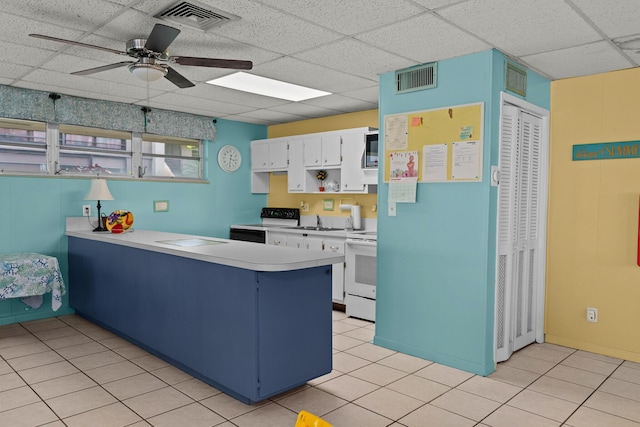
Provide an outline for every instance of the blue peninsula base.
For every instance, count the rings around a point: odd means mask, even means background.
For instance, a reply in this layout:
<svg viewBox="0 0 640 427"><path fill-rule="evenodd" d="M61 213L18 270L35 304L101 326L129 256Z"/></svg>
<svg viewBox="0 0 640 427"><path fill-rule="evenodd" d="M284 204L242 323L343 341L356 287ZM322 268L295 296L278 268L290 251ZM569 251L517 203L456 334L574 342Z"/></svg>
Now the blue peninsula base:
<svg viewBox="0 0 640 427"><path fill-rule="evenodd" d="M330 372L332 368L332 332L331 265L294 270L269 272L255 271L163 253L69 236L69 302L78 314L102 326L199 379L245 403L254 403L304 384L310 380Z"/></svg>

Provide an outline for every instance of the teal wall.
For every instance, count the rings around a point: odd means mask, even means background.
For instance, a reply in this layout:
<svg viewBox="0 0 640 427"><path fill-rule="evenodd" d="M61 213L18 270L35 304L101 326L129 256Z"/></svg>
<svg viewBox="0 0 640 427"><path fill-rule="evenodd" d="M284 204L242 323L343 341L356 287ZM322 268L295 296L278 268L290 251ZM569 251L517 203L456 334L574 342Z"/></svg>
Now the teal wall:
<svg viewBox="0 0 640 427"><path fill-rule="evenodd" d="M487 51L438 62L438 88L397 95L394 86L394 72L380 76L380 103L379 107L381 135L384 135L384 115L432 109L480 102L484 104L483 182L418 184L416 204L398 203L396 217L388 216L388 184L379 185L377 295L375 344L486 376L494 370L494 314L496 187L490 187L489 174L491 165L498 165L500 93L504 86L505 55L496 51ZM549 81L528 71L527 86L527 101L549 109ZM379 179L383 180L381 167Z"/></svg>
<svg viewBox="0 0 640 427"><path fill-rule="evenodd" d="M266 206L266 196L250 194L250 140L266 138L268 129L264 126L217 119L217 140L204 142L204 171L209 183L145 182L130 180L107 180L114 201L102 201L102 212L109 213L116 209L127 209L134 213L134 228L195 234L215 237L228 238L229 226L234 223L252 223L259 222L260 207ZM65 235L65 218L81 216L82 204L91 204L94 224L97 213L94 201L82 200L89 189L90 179L51 177L22 177L0 176L0 253L36 252L58 257L64 278L67 278L67 239ZM43 318L72 312L68 305L68 294L64 297L62 309L52 313L50 295L46 295L43 305L37 310L28 309L19 299L0 300L0 324ZM223 172L217 165L217 152L224 144L232 144L240 150L243 160L241 167L237 172L230 174ZM153 213L153 200L169 200L169 213ZM185 113L175 113L181 117Z"/></svg>

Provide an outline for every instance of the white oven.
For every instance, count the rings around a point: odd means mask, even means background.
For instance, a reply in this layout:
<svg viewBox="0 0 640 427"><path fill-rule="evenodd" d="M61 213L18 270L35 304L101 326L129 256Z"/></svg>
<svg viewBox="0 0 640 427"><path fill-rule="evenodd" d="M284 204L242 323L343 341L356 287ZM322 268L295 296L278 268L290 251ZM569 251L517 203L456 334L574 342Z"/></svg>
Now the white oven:
<svg viewBox="0 0 640 427"><path fill-rule="evenodd" d="M376 259L377 237L375 232L349 233L345 243L345 297L346 315L372 321L375 321L376 279Z"/></svg>

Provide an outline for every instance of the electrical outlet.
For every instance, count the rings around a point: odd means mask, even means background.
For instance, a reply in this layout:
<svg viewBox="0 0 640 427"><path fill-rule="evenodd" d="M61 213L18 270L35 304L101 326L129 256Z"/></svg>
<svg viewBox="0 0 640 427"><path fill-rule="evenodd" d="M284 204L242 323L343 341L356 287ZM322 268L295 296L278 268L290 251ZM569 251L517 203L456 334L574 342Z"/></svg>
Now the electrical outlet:
<svg viewBox="0 0 640 427"><path fill-rule="evenodd" d="M309 212L309 205L308 203L304 203L303 202L301 211L304 212Z"/></svg>
<svg viewBox="0 0 640 427"><path fill-rule="evenodd" d="M597 322L598 312L597 308L595 308L587 307L586 314L586 320L589 322Z"/></svg>
<svg viewBox="0 0 640 427"><path fill-rule="evenodd" d="M91 206L89 205L83 205L83 216L87 217L91 216Z"/></svg>

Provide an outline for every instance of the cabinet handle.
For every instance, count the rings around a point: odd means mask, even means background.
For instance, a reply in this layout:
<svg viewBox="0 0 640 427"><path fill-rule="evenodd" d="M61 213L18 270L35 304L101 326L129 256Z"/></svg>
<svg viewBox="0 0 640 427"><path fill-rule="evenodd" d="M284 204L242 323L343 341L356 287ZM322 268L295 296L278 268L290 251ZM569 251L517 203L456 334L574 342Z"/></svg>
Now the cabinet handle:
<svg viewBox="0 0 640 427"><path fill-rule="evenodd" d="M335 252L340 248L337 246L330 246L330 249L334 252Z"/></svg>
<svg viewBox="0 0 640 427"><path fill-rule="evenodd" d="M275 245L280 245L281 241L277 240L274 240L273 243Z"/></svg>

